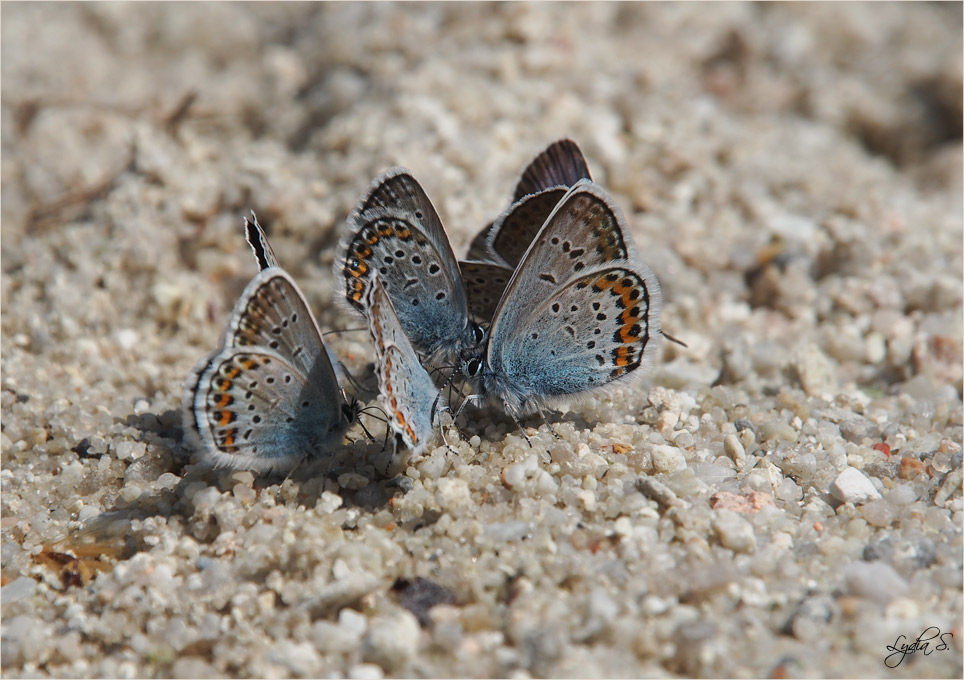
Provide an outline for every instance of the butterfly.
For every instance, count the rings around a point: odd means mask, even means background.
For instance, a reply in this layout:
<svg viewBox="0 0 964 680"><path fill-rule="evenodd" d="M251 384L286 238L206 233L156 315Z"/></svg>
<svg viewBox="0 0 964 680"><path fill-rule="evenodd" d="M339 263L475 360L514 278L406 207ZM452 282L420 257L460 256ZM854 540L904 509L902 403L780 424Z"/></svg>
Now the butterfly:
<svg viewBox="0 0 964 680"><path fill-rule="evenodd" d="M476 347L485 336L481 327L470 319L461 272L437 212L420 184L403 168L392 168L376 178L347 219L348 231L340 242L334 265L336 280L343 281L345 299L351 307L370 318L367 304L374 279L377 275L393 305L402 329L420 358L433 367L450 364L465 350Z"/></svg>
<svg viewBox="0 0 964 680"><path fill-rule="evenodd" d="M659 346L661 297L658 280L638 256L622 212L604 189L587 179L581 179L565 192L528 246L505 289L492 316L487 338L475 353L463 354L462 372L477 385L472 400L498 403L514 418L597 392L639 375L636 370L650 362Z"/></svg>
<svg viewBox="0 0 964 680"><path fill-rule="evenodd" d="M261 471L290 470L302 459L321 456L338 446L360 410L356 401L347 400L318 327L301 291L287 272L281 268L257 218L245 220L246 236L261 270L244 289L231 314L218 349L197 364L187 384L185 394L185 428L198 450L202 461L213 465Z"/></svg>

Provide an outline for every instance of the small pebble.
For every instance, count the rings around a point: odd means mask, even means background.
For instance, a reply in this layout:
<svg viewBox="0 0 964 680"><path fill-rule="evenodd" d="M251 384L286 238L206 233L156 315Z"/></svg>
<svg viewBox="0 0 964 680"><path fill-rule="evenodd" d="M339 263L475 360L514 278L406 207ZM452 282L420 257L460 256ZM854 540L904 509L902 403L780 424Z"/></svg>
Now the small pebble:
<svg viewBox="0 0 964 680"><path fill-rule="evenodd" d="M861 514L868 523L877 527L888 527L894 522L895 514L892 506L887 500L877 499L865 503L860 509Z"/></svg>
<svg viewBox="0 0 964 680"><path fill-rule="evenodd" d="M667 474L675 472L686 467L686 460L681 450L675 447L667 445L659 445L653 447L652 455L655 472Z"/></svg>
<svg viewBox="0 0 964 680"><path fill-rule="evenodd" d="M925 464L918 457L909 455L901 457L900 470L900 478L906 480L911 480L923 474L926 468Z"/></svg>
<svg viewBox="0 0 964 680"><path fill-rule="evenodd" d="M321 512L329 514L341 507L345 500L340 495L328 491L324 491L318 500L316 506Z"/></svg>
<svg viewBox="0 0 964 680"><path fill-rule="evenodd" d="M35 580L26 576L20 576L0 589L0 598L4 605L9 605L19 600L31 597L36 592L37 583Z"/></svg>
<svg viewBox="0 0 964 680"><path fill-rule="evenodd" d="M834 479L829 490L831 495L841 502L859 504L872 499L880 498L880 494L869 479L860 471L852 467L847 467Z"/></svg>
<svg viewBox="0 0 964 680"><path fill-rule="evenodd" d="M736 464L738 470L742 469L746 461L746 454L744 446L735 434L729 434L724 437L724 451L729 458Z"/></svg>
<svg viewBox="0 0 964 680"><path fill-rule="evenodd" d="M795 442L798 437L798 432L794 427L787 423L776 420L771 420L762 424L760 428L761 441L778 441Z"/></svg>
<svg viewBox="0 0 964 680"><path fill-rule="evenodd" d="M367 663L362 663L351 667L348 671L347 677L353 680L380 680L385 677L383 671L378 665Z"/></svg>
<svg viewBox="0 0 964 680"><path fill-rule="evenodd" d="M397 675L415 656L420 632L419 624L413 615L406 611L375 618L371 623L362 643L362 653L365 661L376 664L389 674Z"/></svg>
<svg viewBox="0 0 964 680"><path fill-rule="evenodd" d="M754 551L756 547L756 539L753 527L749 522L737 513L727 510L718 510L712 521L712 526L724 547L739 553L750 552Z"/></svg>
<svg viewBox="0 0 964 680"><path fill-rule="evenodd" d="M651 500L656 502L661 508L666 509L672 507L678 503L678 499L675 493L664 484L655 478L649 477L641 477L636 480L635 486L638 491Z"/></svg>
<svg viewBox="0 0 964 680"><path fill-rule="evenodd" d="M356 473L344 473L338 476L338 483L340 487L350 490L361 490L368 486L369 482L368 478Z"/></svg>
<svg viewBox="0 0 964 680"><path fill-rule="evenodd" d="M887 604L892 600L905 594L908 589L907 584L893 568L882 562L854 562L847 565L844 569L844 580L848 593L854 596L869 599L882 604Z"/></svg>
<svg viewBox="0 0 964 680"><path fill-rule="evenodd" d="M811 344L807 346L798 353L792 363L799 381L805 392L810 396L833 396L837 391L838 387L837 376L837 366L815 345Z"/></svg>

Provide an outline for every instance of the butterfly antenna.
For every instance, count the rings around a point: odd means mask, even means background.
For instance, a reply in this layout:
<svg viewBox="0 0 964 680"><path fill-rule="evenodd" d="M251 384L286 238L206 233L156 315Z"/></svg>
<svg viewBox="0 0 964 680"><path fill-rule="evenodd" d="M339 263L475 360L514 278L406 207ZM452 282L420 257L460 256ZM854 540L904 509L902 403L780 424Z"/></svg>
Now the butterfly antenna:
<svg viewBox="0 0 964 680"><path fill-rule="evenodd" d="M362 384L351 372L343 362L339 361L338 364L345 378L355 391L361 393L372 393L373 391ZM344 395L344 390L342 387L342 391Z"/></svg>
<svg viewBox="0 0 964 680"><path fill-rule="evenodd" d="M688 345L684 342L667 333L661 329L660 332L664 337L672 342L681 346L688 349Z"/></svg>
<svg viewBox="0 0 964 680"><path fill-rule="evenodd" d="M382 408L378 406L368 406L358 412L363 413L369 417L384 423L388 423L389 421L388 416ZM382 415L375 415L375 412L376 412Z"/></svg>
<svg viewBox="0 0 964 680"><path fill-rule="evenodd" d="M457 372L458 366L454 365L446 365L442 366L433 367L429 372L430 377L432 377L434 382L436 375L441 375L444 371L448 370L452 370L452 372L446 380L447 381L451 379Z"/></svg>

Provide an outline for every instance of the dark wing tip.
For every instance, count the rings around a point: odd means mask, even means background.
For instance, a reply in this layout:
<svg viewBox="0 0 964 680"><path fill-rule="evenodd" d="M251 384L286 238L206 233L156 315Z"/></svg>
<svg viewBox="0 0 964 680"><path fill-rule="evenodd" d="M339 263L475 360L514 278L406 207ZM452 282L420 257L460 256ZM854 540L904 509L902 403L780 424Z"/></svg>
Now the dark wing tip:
<svg viewBox="0 0 964 680"><path fill-rule="evenodd" d="M570 187L581 179L591 179L591 177L585 157L577 144L569 138L563 138L552 143L531 162L523 172L516 189L513 202L517 201L527 195L558 186Z"/></svg>

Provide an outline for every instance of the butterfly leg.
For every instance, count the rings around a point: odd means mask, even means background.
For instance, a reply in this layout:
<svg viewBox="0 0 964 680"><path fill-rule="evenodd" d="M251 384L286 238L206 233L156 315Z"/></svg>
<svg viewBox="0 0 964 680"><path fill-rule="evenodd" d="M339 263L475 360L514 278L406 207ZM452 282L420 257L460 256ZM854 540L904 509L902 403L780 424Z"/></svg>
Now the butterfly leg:
<svg viewBox="0 0 964 680"><path fill-rule="evenodd" d="M439 429L439 433L442 439L444 444L450 453L456 454L457 452L448 442L445 436L444 428L440 427ZM461 438L461 432L457 430L457 431Z"/></svg>
<svg viewBox="0 0 964 680"><path fill-rule="evenodd" d="M292 476L295 471L306 461L307 457L303 455L291 468L287 473L283 481L284 482L288 481Z"/></svg>
<svg viewBox="0 0 964 680"><path fill-rule="evenodd" d="M374 437L369 431L364 424L359 421L359 424L361 428L365 434L368 440L373 442L374 441Z"/></svg>
<svg viewBox="0 0 964 680"><path fill-rule="evenodd" d="M453 417L453 422L457 422L464 408L469 402L482 403L485 399L484 395L480 394L472 394L464 397Z"/></svg>
<svg viewBox="0 0 964 680"><path fill-rule="evenodd" d="M399 444L401 440L401 435L397 434L392 440L393 445L392 449L392 453L382 469L378 470L382 475L384 477L389 477L389 473L392 465L398 458L398 454ZM391 428L388 428L386 432L386 438L383 444L383 452L387 446L389 432L391 432Z"/></svg>
<svg viewBox="0 0 964 680"><path fill-rule="evenodd" d="M523 426L507 403L503 401L503 407L506 413L509 414L515 423L523 437L529 446L533 448L532 442L525 431Z"/></svg>
<svg viewBox="0 0 964 680"><path fill-rule="evenodd" d="M561 440L560 436L554 429L547 419L544 411L540 408L538 411L540 416L544 423L552 434L556 440Z"/></svg>

